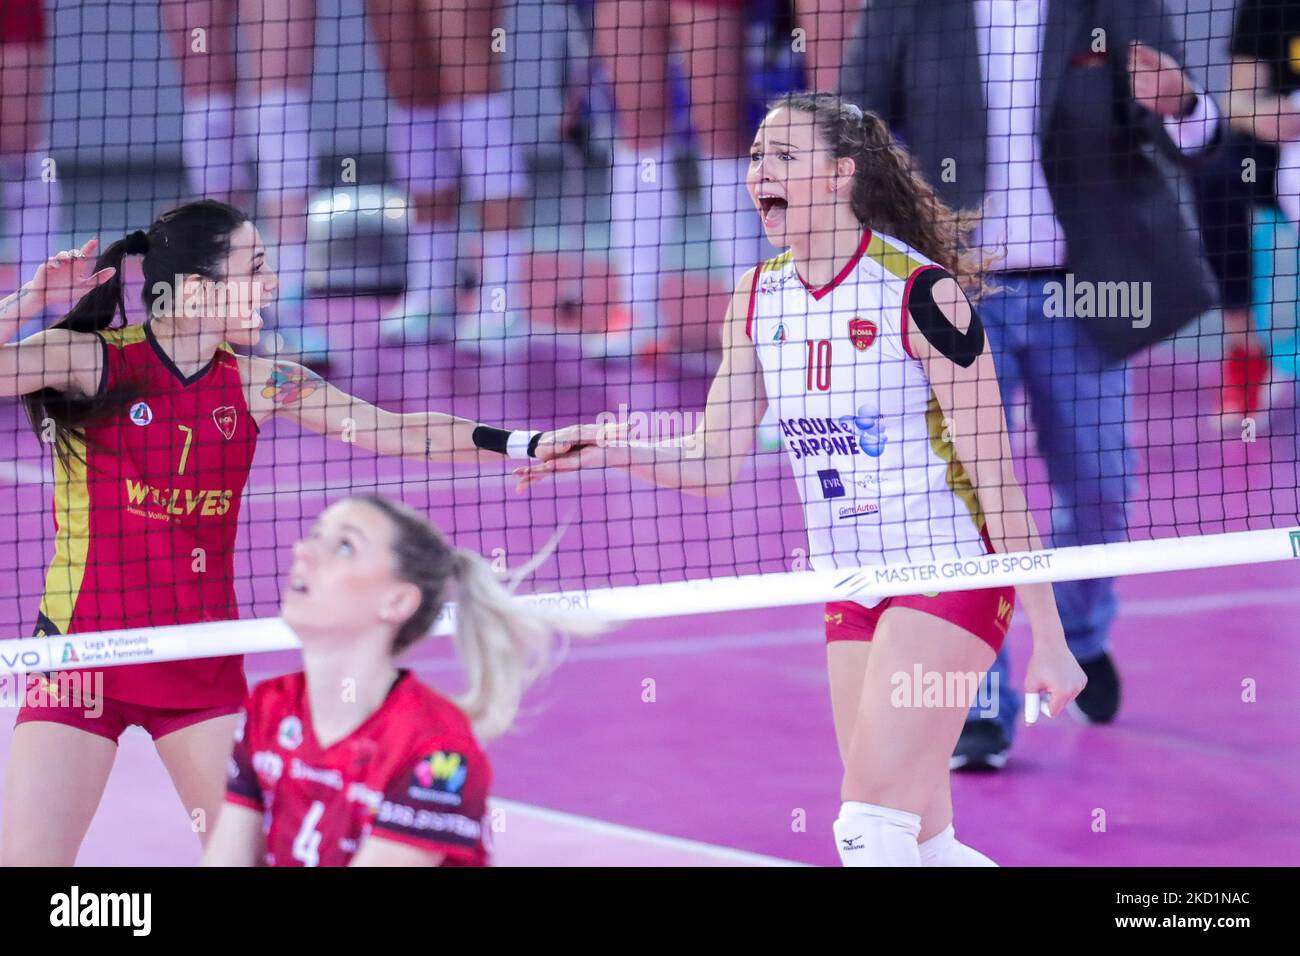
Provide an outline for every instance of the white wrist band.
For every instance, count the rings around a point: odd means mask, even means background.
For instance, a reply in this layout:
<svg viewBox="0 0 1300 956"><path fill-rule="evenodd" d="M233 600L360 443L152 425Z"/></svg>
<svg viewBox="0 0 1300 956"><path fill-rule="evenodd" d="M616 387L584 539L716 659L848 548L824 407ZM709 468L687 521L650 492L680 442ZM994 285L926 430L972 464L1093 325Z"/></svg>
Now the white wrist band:
<svg viewBox="0 0 1300 956"><path fill-rule="evenodd" d="M513 430L507 440L507 453L509 457L516 458L529 459L528 448L534 437L543 434L539 431Z"/></svg>

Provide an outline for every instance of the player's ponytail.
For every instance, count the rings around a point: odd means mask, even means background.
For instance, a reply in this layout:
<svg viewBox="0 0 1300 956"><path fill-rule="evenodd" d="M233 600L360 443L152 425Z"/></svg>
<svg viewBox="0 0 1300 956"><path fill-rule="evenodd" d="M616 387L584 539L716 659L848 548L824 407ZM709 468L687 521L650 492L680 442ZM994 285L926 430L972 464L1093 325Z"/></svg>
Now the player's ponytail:
<svg viewBox="0 0 1300 956"><path fill-rule="evenodd" d="M770 103L767 110L783 107L811 114L818 134L836 158L853 158L856 168L851 198L853 212L860 223L900 239L940 265L956 277L972 299L988 289L982 276L988 267L983 253L969 242L980 217L980 210L955 210L947 206L916 167L908 151L895 140L886 122L877 114L864 110L832 92L799 92L782 95Z"/></svg>
<svg viewBox="0 0 1300 956"><path fill-rule="evenodd" d="M153 315L155 306L166 294L168 303L179 301L180 290L172 289L176 276L195 274L216 280L225 278L225 262L230 252L231 235L249 216L232 206L211 199L181 205L162 214L147 230L139 230L108 245L97 258L94 271L113 267L114 276L85 294L53 328L88 334L112 328L116 316L127 325L124 297L124 259L130 255L142 255L143 288L142 298L147 314ZM131 383L120 383L103 394L85 395L46 388L23 397L24 404L34 431L45 441L53 437L54 450L65 466L72 457L82 458L77 448L85 440L85 428L125 411L139 396L139 389Z"/></svg>
<svg viewBox="0 0 1300 956"><path fill-rule="evenodd" d="M470 550L453 549L453 576L456 586L456 626L453 638L468 678L468 688L458 702L485 740L504 733L515 719L524 691L556 665L565 647L564 635L594 636L601 628L594 621L565 616L524 603L507 590L485 559Z"/></svg>
<svg viewBox="0 0 1300 956"><path fill-rule="evenodd" d="M552 546L515 574L507 587L483 558L472 551L449 546L435 528L413 509L376 494L353 498L379 510L394 524L394 549L396 575L420 589L421 601L414 614L397 629L391 650L396 656L428 634L446 602L453 599L456 606L455 644L467 677L467 689L456 701L484 741L507 731L517 714L524 691L559 662L565 645L565 635L593 636L603 628L600 623L590 618L566 615L530 605L512 594L513 587L547 555Z"/></svg>

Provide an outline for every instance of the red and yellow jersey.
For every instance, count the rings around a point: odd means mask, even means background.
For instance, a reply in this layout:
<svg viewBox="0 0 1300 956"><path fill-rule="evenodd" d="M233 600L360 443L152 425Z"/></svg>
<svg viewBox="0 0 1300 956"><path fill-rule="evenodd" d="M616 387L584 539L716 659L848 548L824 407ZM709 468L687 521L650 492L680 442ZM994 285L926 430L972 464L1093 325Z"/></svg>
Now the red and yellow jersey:
<svg viewBox="0 0 1300 956"><path fill-rule="evenodd" d="M135 398L121 414L86 428L86 441L76 445L84 461L55 459L55 554L47 574L37 633L70 633L236 619L233 558L241 496L254 456L258 428L250 414L235 354L224 344L207 366L188 378L173 364L146 324L99 332L105 354L99 394L128 386ZM104 668L103 695L112 699L162 708L202 708L239 704L246 692L241 656Z"/></svg>
<svg viewBox="0 0 1300 956"><path fill-rule="evenodd" d="M227 800L264 814L267 866L345 866L369 834L442 854L446 866L483 866L487 864L485 815L491 770L462 711L403 669L382 705L348 736L323 748L314 733L305 674L297 673L264 682L251 693L236 733L228 774Z"/></svg>

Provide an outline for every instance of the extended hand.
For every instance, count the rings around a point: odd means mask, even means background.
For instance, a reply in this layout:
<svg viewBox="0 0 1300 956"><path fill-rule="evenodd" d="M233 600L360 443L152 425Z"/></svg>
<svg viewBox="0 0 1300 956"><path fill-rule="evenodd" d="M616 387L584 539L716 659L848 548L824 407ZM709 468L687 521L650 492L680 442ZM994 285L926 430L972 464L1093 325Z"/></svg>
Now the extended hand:
<svg viewBox="0 0 1300 956"><path fill-rule="evenodd" d="M76 302L88 292L112 278L116 271L112 266L94 273L95 254L99 239L91 238L78 250L61 251L48 259L38 267L34 276L26 285L27 291L39 297L46 306L60 307Z"/></svg>
<svg viewBox="0 0 1300 956"><path fill-rule="evenodd" d="M1128 70L1132 95L1143 108L1162 116L1178 116L1182 114L1187 96L1195 91L1179 64L1170 56L1140 42L1132 41L1128 53Z"/></svg>
<svg viewBox="0 0 1300 956"><path fill-rule="evenodd" d="M621 437L619 427L612 425L585 424L572 426L543 434L537 445L538 463L514 469L513 473L518 480L517 491L522 492L525 488L558 472L576 471L580 468L605 464L605 446Z"/></svg>

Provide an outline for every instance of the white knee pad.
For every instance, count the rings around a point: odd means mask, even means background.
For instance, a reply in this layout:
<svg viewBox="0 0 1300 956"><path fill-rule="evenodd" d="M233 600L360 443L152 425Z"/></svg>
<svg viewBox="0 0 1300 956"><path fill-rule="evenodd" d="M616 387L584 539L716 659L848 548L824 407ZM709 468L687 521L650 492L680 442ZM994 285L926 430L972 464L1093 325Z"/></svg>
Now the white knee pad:
<svg viewBox="0 0 1300 956"><path fill-rule="evenodd" d="M920 816L910 812L864 803L848 801L842 804L840 813L834 824L836 844L843 866L849 867L897 866L916 867L922 866L917 841L921 824Z"/></svg>
<svg viewBox="0 0 1300 956"><path fill-rule="evenodd" d="M524 195L527 187L522 152L513 142L512 101L509 93L497 93L485 96L472 96L461 102L462 120L460 128L462 189L466 198L472 201L503 199Z"/></svg>
<svg viewBox="0 0 1300 956"><path fill-rule="evenodd" d="M460 132L460 103L447 104L441 107L420 107L410 109L392 102L389 107L388 146L397 178L405 187L409 195L427 195L455 186L459 174Z"/></svg>
<svg viewBox="0 0 1300 956"><path fill-rule="evenodd" d="M310 92L304 89L286 88L262 92L254 104L243 106L237 111L237 126L241 140L257 164L259 191L298 192L307 190L311 186L312 163Z"/></svg>

